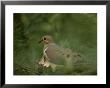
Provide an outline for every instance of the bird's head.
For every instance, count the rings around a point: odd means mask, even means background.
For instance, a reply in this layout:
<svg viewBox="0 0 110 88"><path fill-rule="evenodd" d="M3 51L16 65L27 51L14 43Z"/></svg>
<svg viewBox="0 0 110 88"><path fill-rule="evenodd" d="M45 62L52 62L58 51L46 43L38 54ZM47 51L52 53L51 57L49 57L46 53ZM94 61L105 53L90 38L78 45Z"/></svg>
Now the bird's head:
<svg viewBox="0 0 110 88"><path fill-rule="evenodd" d="M39 42L40 43L46 44L53 43L54 43L53 38L51 36L47 35L43 36Z"/></svg>

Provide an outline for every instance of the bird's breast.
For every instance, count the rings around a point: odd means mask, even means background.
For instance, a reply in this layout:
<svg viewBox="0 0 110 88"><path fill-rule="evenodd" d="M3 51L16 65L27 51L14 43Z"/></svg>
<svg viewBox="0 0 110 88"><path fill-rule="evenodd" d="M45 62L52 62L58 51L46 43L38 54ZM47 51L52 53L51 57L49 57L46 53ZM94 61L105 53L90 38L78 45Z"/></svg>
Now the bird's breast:
<svg viewBox="0 0 110 88"><path fill-rule="evenodd" d="M48 58L46 51L47 51L48 47L46 47L43 52L45 54L43 55L47 57L45 58Z"/></svg>

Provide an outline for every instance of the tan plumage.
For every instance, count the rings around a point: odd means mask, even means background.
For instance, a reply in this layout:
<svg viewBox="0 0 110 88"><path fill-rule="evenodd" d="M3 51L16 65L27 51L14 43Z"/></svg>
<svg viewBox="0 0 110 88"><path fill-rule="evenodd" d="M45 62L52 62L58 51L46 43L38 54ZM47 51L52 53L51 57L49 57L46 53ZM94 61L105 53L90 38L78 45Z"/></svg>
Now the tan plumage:
<svg viewBox="0 0 110 88"><path fill-rule="evenodd" d="M74 57L75 53L74 55L70 49L66 49L61 47L56 44L51 36L47 35L45 36L43 36L41 40L40 39L39 43L43 43L44 44L43 55L41 61L38 63L41 64L44 66L49 67L50 65L53 69L57 66L55 65L59 65L63 64L63 66L66 60L67 65L70 65L71 63L71 59Z"/></svg>

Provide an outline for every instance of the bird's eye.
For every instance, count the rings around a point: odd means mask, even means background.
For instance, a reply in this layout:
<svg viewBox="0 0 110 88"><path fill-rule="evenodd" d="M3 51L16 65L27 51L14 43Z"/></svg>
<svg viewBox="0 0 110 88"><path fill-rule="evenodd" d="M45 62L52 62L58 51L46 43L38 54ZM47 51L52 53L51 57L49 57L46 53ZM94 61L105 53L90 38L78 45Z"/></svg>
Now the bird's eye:
<svg viewBox="0 0 110 88"><path fill-rule="evenodd" d="M46 40L45 36L44 39L45 40Z"/></svg>

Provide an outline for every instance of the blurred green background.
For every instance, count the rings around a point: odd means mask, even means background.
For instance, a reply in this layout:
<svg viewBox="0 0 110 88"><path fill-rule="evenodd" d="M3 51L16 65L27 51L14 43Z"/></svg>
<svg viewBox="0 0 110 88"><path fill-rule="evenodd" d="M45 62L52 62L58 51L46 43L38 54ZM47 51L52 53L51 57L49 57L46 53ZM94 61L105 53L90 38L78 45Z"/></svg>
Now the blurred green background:
<svg viewBox="0 0 110 88"><path fill-rule="evenodd" d="M95 13L40 13L14 13L14 75L96 75L97 73L97 14ZM83 60L73 63L73 65L72 69L66 69L66 67L58 68L57 69L54 73L51 69L52 68L45 68L37 64L37 60L38 62L43 54L42 52L43 46L44 45L38 44L38 42L43 35L51 35L54 39L58 45L63 46L61 47L69 48L73 51L80 53L83 55Z"/></svg>

